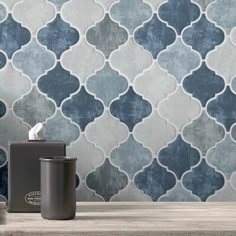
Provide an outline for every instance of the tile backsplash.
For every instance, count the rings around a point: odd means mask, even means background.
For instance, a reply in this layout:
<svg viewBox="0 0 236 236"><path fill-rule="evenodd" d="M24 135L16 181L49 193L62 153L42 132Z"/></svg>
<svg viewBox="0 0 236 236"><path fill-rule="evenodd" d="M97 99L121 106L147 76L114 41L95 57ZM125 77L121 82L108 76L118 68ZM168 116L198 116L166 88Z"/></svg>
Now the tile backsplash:
<svg viewBox="0 0 236 236"><path fill-rule="evenodd" d="M46 128L46 139L62 139L66 142L68 156L77 156L77 201L236 201L236 10L236 0L0 0L0 199L7 199L7 141L27 139L28 130L38 122L43 122Z"/></svg>

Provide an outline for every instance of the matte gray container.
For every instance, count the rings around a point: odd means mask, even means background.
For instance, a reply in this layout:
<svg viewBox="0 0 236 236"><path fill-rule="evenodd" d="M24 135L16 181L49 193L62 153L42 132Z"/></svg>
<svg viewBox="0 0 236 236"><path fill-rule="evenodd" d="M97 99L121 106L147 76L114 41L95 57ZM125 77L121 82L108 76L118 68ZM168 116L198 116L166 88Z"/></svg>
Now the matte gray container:
<svg viewBox="0 0 236 236"><path fill-rule="evenodd" d="M74 219L76 212L76 158L65 157L61 157L40 157L41 175L41 214L43 218L53 220L63 220Z"/></svg>

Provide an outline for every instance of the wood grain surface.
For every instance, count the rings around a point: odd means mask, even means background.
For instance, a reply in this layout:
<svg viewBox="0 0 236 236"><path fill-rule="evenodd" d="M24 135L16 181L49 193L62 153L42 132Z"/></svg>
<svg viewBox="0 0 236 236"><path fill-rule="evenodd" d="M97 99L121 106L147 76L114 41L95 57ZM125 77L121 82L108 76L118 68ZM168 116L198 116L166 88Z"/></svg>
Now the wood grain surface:
<svg viewBox="0 0 236 236"><path fill-rule="evenodd" d="M51 221L42 219L40 214L36 213L5 213L5 224L0 225L0 235L18 235L16 236L29 235L35 236L46 235L53 236L60 235L93 236L116 236L135 235L139 236L143 235L147 236L151 235L160 236L198 236L214 236L236 236L236 203L161 203L130 203L124 202L102 203L93 203L77 203L77 213L74 220L62 221ZM4 203L0 204L2 210L4 207Z"/></svg>

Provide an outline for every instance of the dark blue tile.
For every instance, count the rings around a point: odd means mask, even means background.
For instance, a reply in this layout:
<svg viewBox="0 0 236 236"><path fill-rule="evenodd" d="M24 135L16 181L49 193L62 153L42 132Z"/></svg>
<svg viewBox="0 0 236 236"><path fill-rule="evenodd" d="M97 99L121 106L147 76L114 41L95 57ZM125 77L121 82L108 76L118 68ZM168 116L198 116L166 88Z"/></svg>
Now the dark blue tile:
<svg viewBox="0 0 236 236"><path fill-rule="evenodd" d="M56 18L52 22L48 23L46 27L42 28L38 33L38 39L41 44L46 45L48 49L49 49L55 53L58 59L59 59L62 53L73 45L78 42L79 38L79 32L74 28L73 28L67 23L62 20L60 14L57 14Z"/></svg>
<svg viewBox="0 0 236 236"><path fill-rule="evenodd" d="M76 188L79 186L80 182L79 176L76 174Z"/></svg>
<svg viewBox="0 0 236 236"><path fill-rule="evenodd" d="M7 158L6 152L4 150L0 148L0 166L1 166L6 162Z"/></svg>
<svg viewBox="0 0 236 236"><path fill-rule="evenodd" d="M189 0L167 0L169 1L165 3L160 6L159 11L159 15L162 20L166 21L169 25L173 26L176 30L178 34L181 34L181 32L186 26L190 25L192 21L196 20L199 16L200 15L200 11L199 7L195 4L194 4Z"/></svg>
<svg viewBox="0 0 236 236"><path fill-rule="evenodd" d="M176 180L173 174L169 172L163 167L159 165L156 159L154 159L152 163L148 166L141 172L137 174L134 180L136 186L147 194L151 197L153 201L157 201L159 197L167 192L167 191L175 186Z"/></svg>
<svg viewBox="0 0 236 236"><path fill-rule="evenodd" d="M4 166L0 168L0 194L7 198L8 192L7 194L8 188L7 189L8 175L8 168L7 164L5 165Z"/></svg>
<svg viewBox="0 0 236 236"><path fill-rule="evenodd" d="M205 62L203 62L200 68L196 70L190 75L185 78L183 82L183 86L186 91L190 93L201 102L202 106L205 106L208 100L213 97L218 93L223 90L225 85L224 82L223 78L222 78L213 71L211 70L207 67Z"/></svg>
<svg viewBox="0 0 236 236"><path fill-rule="evenodd" d="M190 144L186 143L182 138L181 135L178 135L177 139L159 152L159 159L160 163L167 167L167 168L175 173L178 179L181 179L183 173L190 169L190 168L198 163L200 159L200 155L198 151L196 149L192 148Z"/></svg>
<svg viewBox="0 0 236 236"><path fill-rule="evenodd" d="M80 84L78 79L74 76L70 74L70 72L66 70L61 66L60 62L58 62L56 66L45 75L40 78L38 82L38 86L41 91L47 94L50 98L54 99L58 107L59 105L60 107L61 102L66 98L72 93L79 89Z"/></svg>
<svg viewBox="0 0 236 236"><path fill-rule="evenodd" d="M119 118L119 120L127 125L130 131L132 131L134 126L138 123L142 121L143 119L151 114L152 108L150 103L142 98L142 96L136 94L133 89L132 87L129 87L128 91L117 100L116 100L111 104L110 109L112 115L118 118Z"/></svg>
<svg viewBox="0 0 236 236"><path fill-rule="evenodd" d="M7 19L1 23L0 24L0 49L4 51L7 54L8 58L11 58L14 52L21 48L24 45L30 41L31 36L29 30L24 27L22 27L20 23L17 22L13 19L11 14L9 14Z"/></svg>
<svg viewBox="0 0 236 236"><path fill-rule="evenodd" d="M83 85L79 92L72 96L72 98L64 102L62 106L62 111L66 116L70 118L79 125L82 131L84 131L85 127L97 117L101 116L104 110L104 108L101 102L96 99L85 90L84 86Z"/></svg>
<svg viewBox="0 0 236 236"><path fill-rule="evenodd" d="M6 64L6 55L5 57L4 53L0 52L0 69L2 69Z"/></svg>
<svg viewBox="0 0 236 236"><path fill-rule="evenodd" d="M225 91L221 94L217 96L214 100L210 101L207 106L207 111L209 115L215 118L216 118L216 120L224 125L227 131L229 131L231 126L236 122L236 96L231 90L229 86L227 86Z"/></svg>
<svg viewBox="0 0 236 236"><path fill-rule="evenodd" d="M196 195L201 198L202 201L206 201L209 196L215 193L215 191L223 187L224 183L224 178L220 173L216 172L214 168L210 167L206 162L204 158L200 164L196 167L192 169L192 171L186 174L183 179L183 183L186 188L192 191L192 193Z"/></svg>
<svg viewBox="0 0 236 236"><path fill-rule="evenodd" d="M192 46L193 49L197 50L201 54L203 59L204 59L207 53L215 48L215 46L221 44L224 40L224 32L219 28L215 26L215 24L207 20L207 19L204 13L201 18L189 28L185 29L183 33L183 38L184 42Z"/></svg>
<svg viewBox="0 0 236 236"><path fill-rule="evenodd" d="M175 31L166 25L166 24L159 20L156 14L154 14L151 20L145 23L143 27L139 28L135 31L134 37L136 42L152 53L154 59L155 58L156 60L158 53L166 48L166 47L174 42L176 37Z"/></svg>
<svg viewBox="0 0 236 236"><path fill-rule="evenodd" d="M1 101L0 102L0 118L4 116L6 112L6 108L5 104Z"/></svg>
<svg viewBox="0 0 236 236"><path fill-rule="evenodd" d="M88 175L86 181L88 187L96 191L97 194L101 195L104 199L105 201L109 201L111 197L127 186L128 182L128 178L127 177L124 173L119 171L119 169L110 164L110 163L109 159L106 159L103 165L99 166L96 170Z"/></svg>

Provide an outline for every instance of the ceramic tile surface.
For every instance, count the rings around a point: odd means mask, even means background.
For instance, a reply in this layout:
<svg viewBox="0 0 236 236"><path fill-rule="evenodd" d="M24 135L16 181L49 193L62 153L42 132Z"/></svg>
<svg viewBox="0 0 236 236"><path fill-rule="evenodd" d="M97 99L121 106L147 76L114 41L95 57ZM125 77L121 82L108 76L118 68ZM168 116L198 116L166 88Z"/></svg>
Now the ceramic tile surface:
<svg viewBox="0 0 236 236"><path fill-rule="evenodd" d="M236 0L46 0L0 0L0 199L7 199L8 141L27 139L29 129L38 122L42 122L46 129L46 139L63 139L67 146L67 155L77 157L76 201L236 201L236 33Z"/></svg>

